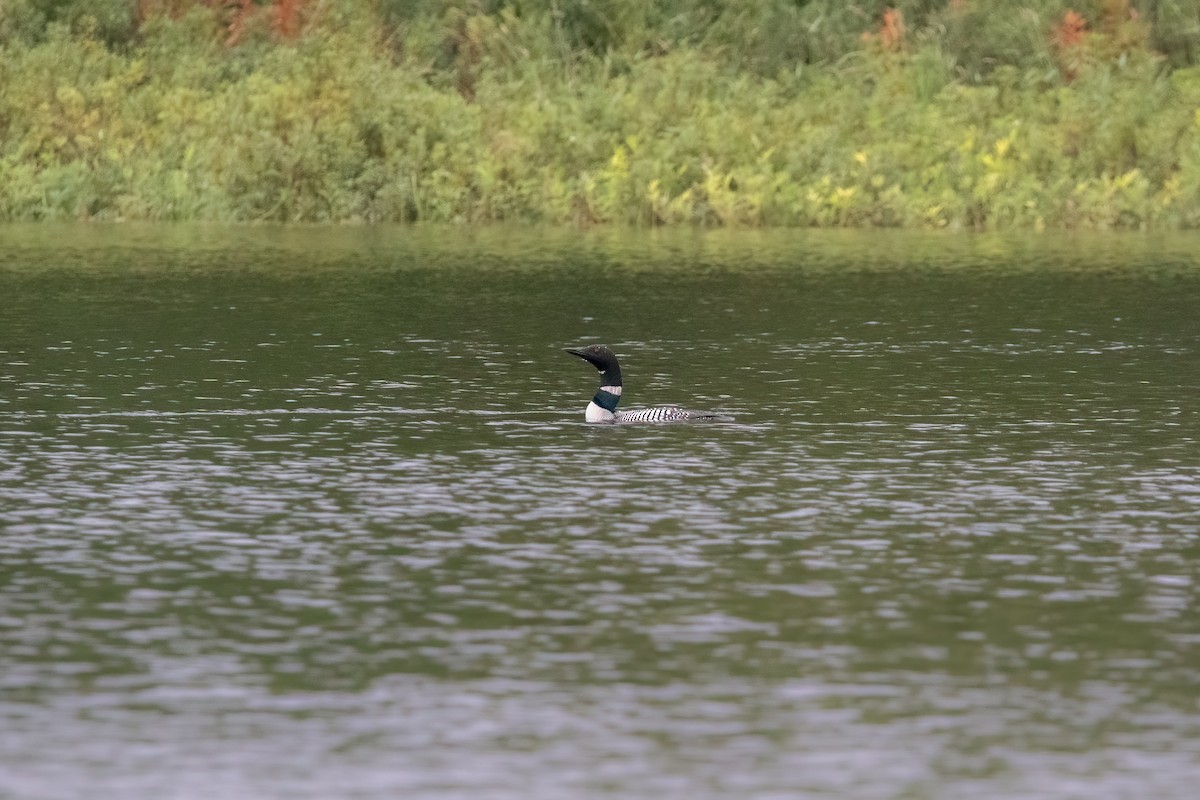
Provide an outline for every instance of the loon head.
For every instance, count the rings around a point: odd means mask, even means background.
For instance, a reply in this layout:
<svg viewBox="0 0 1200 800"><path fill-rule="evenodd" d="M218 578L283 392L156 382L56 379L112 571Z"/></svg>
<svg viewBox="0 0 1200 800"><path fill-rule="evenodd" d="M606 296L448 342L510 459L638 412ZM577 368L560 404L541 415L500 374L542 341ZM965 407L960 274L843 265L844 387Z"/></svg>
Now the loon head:
<svg viewBox="0 0 1200 800"><path fill-rule="evenodd" d="M604 345L590 345L583 348L567 348L566 352L581 358L592 364L599 371L601 386L621 386L622 382L620 368L616 357L610 348Z"/></svg>
<svg viewBox="0 0 1200 800"><path fill-rule="evenodd" d="M620 369L616 356L606 345L590 345L583 348L567 348L566 352L586 360L599 371L600 385L585 412L585 419L589 422L609 422L616 418L616 410L622 391L622 382Z"/></svg>

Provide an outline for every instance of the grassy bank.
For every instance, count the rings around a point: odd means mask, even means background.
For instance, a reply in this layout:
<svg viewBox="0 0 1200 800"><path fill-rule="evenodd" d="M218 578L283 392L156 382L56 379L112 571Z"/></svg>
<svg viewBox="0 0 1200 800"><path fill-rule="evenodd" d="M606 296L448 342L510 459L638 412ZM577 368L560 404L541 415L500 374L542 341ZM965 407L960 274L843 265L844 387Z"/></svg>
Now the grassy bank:
<svg viewBox="0 0 1200 800"><path fill-rule="evenodd" d="M498 222L1003 228L1187 228L1200 226L1200 54L1200 13L1192 2L1082 3L958 0L903 4L687 0L537 3L444 1L209 3L175 0L75 3L7 2L0 13L0 220L79 219Z"/></svg>

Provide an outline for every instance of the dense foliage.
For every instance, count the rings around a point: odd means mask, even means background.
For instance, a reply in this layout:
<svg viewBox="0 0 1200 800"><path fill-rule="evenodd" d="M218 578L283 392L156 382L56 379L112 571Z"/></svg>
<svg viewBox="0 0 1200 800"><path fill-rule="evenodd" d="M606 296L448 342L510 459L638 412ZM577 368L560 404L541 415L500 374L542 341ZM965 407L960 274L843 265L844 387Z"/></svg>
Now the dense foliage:
<svg viewBox="0 0 1200 800"><path fill-rule="evenodd" d="M430 221L753 225L1017 227L1200 227L1200 4L1188 0L899 0L850 4L837 0L377 0L272 0L8 0L0 6L0 219L144 219L328 221Z"/></svg>

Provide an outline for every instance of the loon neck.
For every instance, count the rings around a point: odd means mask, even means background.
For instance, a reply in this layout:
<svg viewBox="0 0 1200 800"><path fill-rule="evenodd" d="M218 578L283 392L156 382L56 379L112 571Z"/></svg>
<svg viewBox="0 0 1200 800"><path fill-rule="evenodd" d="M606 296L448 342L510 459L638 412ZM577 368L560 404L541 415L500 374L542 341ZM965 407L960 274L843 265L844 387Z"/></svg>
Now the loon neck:
<svg viewBox="0 0 1200 800"><path fill-rule="evenodd" d="M622 389L621 385L601 385L586 409L585 418L587 422L600 422L613 420L616 415L616 409L620 399Z"/></svg>
<svg viewBox="0 0 1200 800"><path fill-rule="evenodd" d="M611 412L615 412L621 396L622 388L620 385L601 385L598 389L592 400L598 406Z"/></svg>

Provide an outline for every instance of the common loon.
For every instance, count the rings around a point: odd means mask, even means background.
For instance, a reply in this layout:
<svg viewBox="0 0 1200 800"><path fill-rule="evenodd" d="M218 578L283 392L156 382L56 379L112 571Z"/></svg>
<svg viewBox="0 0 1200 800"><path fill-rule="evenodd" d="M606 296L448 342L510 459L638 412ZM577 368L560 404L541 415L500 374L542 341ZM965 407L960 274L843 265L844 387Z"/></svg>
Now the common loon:
<svg viewBox="0 0 1200 800"><path fill-rule="evenodd" d="M586 409L585 418L588 423L606 422L637 423L720 419L721 415L711 412L690 410L674 406L661 406L623 411L616 411L622 392L622 380L620 368L615 354L605 345L592 345L577 349L569 348L565 351L591 363L600 372L600 385Z"/></svg>

